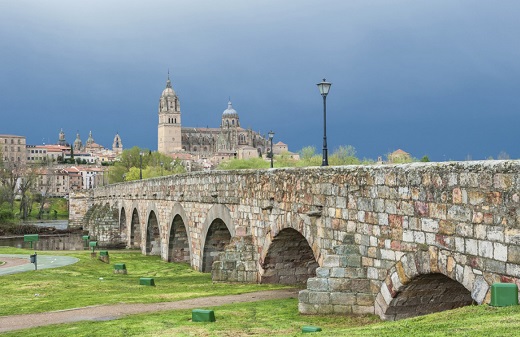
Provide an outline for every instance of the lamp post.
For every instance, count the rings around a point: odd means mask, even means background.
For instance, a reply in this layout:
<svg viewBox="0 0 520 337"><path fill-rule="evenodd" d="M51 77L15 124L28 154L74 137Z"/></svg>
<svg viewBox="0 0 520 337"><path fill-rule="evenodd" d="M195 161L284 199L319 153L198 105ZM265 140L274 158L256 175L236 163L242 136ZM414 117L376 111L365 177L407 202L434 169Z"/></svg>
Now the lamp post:
<svg viewBox="0 0 520 337"><path fill-rule="evenodd" d="M270 167L273 168L273 156L274 158L273 149L273 141L274 133L273 131L269 131L268 135L270 142L270 156L271 158L270 163Z"/></svg>
<svg viewBox="0 0 520 337"><path fill-rule="evenodd" d="M140 180L142 180L142 162L143 152L140 152Z"/></svg>
<svg viewBox="0 0 520 337"><path fill-rule="evenodd" d="M318 86L321 96L322 94L323 100L323 110L324 124L323 149L322 166L328 166L328 152L327 148L326 129L326 97L329 92L332 83L326 82L326 79L322 79L324 80L316 85Z"/></svg>

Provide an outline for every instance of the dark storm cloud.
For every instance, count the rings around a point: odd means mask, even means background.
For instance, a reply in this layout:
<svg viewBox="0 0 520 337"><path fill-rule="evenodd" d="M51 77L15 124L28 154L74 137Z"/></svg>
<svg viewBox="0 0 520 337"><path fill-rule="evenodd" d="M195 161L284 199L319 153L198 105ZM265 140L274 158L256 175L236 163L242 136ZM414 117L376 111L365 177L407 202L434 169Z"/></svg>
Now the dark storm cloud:
<svg viewBox="0 0 520 337"><path fill-rule="evenodd" d="M327 101L329 148L350 144L356 147L359 156L375 158L401 147L417 157L426 154L435 160L495 157L502 150L517 158L520 152L516 146L516 127L519 123L520 51L518 13L520 5L515 1L487 2L461 1L339 1L235 1L156 1L146 4L140 1L4 1L0 3L0 109L2 120L0 132L26 135L29 143L56 142L60 127L66 131L68 140L72 142L77 129L85 140L91 129L97 142L109 147L116 132L121 135L125 147L138 146L156 149L157 103L169 68L174 87L180 98L184 126L218 126L229 95L243 125L265 133L270 129L294 151L311 144L320 152L322 136L322 102L315 84L325 77L334 83Z"/></svg>

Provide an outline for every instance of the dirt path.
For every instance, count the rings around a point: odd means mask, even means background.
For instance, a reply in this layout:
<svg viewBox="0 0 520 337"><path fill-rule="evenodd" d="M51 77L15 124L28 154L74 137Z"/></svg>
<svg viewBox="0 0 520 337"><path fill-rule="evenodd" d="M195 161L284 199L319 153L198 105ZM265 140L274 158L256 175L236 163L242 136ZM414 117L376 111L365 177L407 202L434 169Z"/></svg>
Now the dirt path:
<svg viewBox="0 0 520 337"><path fill-rule="evenodd" d="M4 264L0 264L0 268L6 268L30 263L28 259L19 258L1 257L0 256L0 261L3 262L4 262Z"/></svg>
<svg viewBox="0 0 520 337"><path fill-rule="evenodd" d="M288 298L298 297L298 289L284 289L280 290L265 291L236 295L231 295L207 297L180 301L143 304L120 304L95 306L43 313L5 316L0 316L0 332L30 328L53 324L67 323L87 320L96 321L113 320L127 315L168 310L204 308L214 307L226 304Z"/></svg>

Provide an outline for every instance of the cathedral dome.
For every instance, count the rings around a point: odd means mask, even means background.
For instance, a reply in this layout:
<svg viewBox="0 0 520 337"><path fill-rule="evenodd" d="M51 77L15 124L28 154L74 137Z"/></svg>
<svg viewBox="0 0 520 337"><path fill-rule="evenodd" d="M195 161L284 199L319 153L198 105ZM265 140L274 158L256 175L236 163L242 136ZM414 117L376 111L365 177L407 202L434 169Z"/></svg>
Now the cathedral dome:
<svg viewBox="0 0 520 337"><path fill-rule="evenodd" d="M163 98L165 96L176 96L175 92L172 87L170 79L168 78L166 86L167 87L163 90L162 94Z"/></svg>
<svg viewBox="0 0 520 337"><path fill-rule="evenodd" d="M228 104L228 108L223 112L223 116L237 116L238 114L236 110L234 109L233 109L231 101L229 101Z"/></svg>

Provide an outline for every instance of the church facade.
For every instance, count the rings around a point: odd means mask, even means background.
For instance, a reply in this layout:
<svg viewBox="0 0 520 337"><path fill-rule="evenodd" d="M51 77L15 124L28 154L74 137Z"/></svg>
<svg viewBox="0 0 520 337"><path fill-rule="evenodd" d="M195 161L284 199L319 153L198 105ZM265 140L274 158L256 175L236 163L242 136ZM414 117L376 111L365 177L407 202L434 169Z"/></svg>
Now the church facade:
<svg viewBox="0 0 520 337"><path fill-rule="evenodd" d="M191 160L206 160L216 165L223 160L231 158L245 159L264 156L269 150L269 140L258 132L241 127L238 113L233 107L230 100L227 107L223 112L220 126L215 128L181 127L181 112L179 99L172 87L169 76L159 101L158 115L159 119L158 128L158 151L175 158L183 157L187 154L191 155Z"/></svg>

